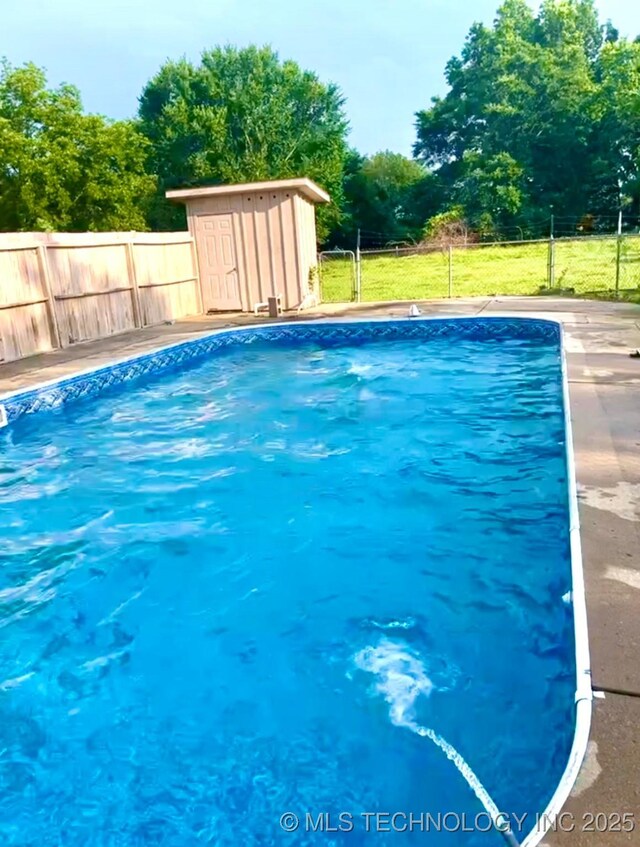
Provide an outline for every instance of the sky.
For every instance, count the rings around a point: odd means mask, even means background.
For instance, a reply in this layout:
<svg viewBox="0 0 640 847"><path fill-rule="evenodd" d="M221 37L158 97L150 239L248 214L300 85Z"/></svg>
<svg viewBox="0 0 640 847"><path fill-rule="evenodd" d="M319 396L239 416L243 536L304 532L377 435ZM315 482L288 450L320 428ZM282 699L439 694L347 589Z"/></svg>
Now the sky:
<svg viewBox="0 0 640 847"><path fill-rule="evenodd" d="M500 0L259 0L18 0L0 0L0 51L13 65L31 61L46 69L50 83L71 82L80 90L86 110L118 118L134 116L140 91L165 60L185 57L196 62L203 50L218 44L270 44L280 55L316 72L322 80L337 83L346 97L346 106L351 125L350 143L366 155L386 148L409 155L414 139L414 112L429 105L431 97L445 93L444 67L449 58L459 52L471 24L477 20L490 24ZM640 34L640 0L596 0L603 21L609 17L622 34L633 38Z"/></svg>

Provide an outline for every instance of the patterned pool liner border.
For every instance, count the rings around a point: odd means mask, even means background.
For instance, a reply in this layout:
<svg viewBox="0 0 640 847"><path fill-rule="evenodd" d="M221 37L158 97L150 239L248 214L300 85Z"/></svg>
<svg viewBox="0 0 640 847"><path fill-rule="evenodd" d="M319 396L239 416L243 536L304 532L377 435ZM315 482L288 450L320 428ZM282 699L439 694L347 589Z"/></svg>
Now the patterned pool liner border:
<svg viewBox="0 0 640 847"><path fill-rule="evenodd" d="M326 345L352 344L375 340L420 339L451 337L478 340L527 338L553 341L559 338L558 322L534 318L494 317L468 318L450 318L386 319L339 321L331 319L218 329L194 338L160 347L148 352L120 359L67 376L41 383L29 389L21 389L0 395L0 427L14 422L24 415L57 409L71 401L92 397L125 384L194 363L208 356L237 346L264 343L295 345L314 342Z"/></svg>
<svg viewBox="0 0 640 847"><path fill-rule="evenodd" d="M542 825L534 828L521 843L521 847L534 847L539 844L568 799L586 753L592 717L592 693L585 590L581 546L566 357L562 321L546 318L495 315L484 317L409 318L391 319L387 318L342 320L330 318L308 321L217 329L194 338L160 347L148 352L120 359L64 377L41 383L29 389L10 392L0 396L0 427L9 425L26 415L54 410L76 400L93 397L122 386L133 387L147 376L169 372L203 359L210 354L256 343L295 345L315 342L327 346L351 345L374 340L395 340L443 338L481 340L535 339L557 344L560 352L568 490L568 503L576 672L576 720L573 743L564 773L549 803L541 816Z"/></svg>

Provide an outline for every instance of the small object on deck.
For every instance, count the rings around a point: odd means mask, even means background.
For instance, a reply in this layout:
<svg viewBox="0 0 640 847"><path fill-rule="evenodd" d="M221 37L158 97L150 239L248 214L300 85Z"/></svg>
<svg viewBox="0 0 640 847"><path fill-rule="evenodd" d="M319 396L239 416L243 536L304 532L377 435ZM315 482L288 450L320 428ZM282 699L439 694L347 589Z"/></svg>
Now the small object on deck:
<svg viewBox="0 0 640 847"><path fill-rule="evenodd" d="M277 317L282 313L281 294L278 293L274 296L269 296L265 302L259 302L254 304L254 315L258 315L259 310L266 309L270 317Z"/></svg>
<svg viewBox="0 0 640 847"><path fill-rule="evenodd" d="M411 317L417 317L421 315L421 312L419 308L416 304L412 304L409 310L409 312L408 316Z"/></svg>
<svg viewBox="0 0 640 847"><path fill-rule="evenodd" d="M629 356L632 358L636 358L640 359L640 349L636 349L636 350L630 353Z"/></svg>
<svg viewBox="0 0 640 847"><path fill-rule="evenodd" d="M303 310L309 308L313 308L319 305L318 299L318 295L313 291L309 291L304 297L296 309L298 314Z"/></svg>
<svg viewBox="0 0 640 847"><path fill-rule="evenodd" d="M278 317L282 313L281 298L279 294L275 296L268 297L268 312L270 317Z"/></svg>

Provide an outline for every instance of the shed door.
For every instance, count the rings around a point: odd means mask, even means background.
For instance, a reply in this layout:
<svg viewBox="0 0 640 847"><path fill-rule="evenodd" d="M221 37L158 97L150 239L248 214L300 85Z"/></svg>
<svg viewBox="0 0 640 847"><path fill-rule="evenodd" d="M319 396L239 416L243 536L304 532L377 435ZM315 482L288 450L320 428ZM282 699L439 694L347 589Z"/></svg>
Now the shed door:
<svg viewBox="0 0 640 847"><path fill-rule="evenodd" d="M242 306L237 269L235 244L233 228L233 216L229 214L214 214L196 216L196 241L203 300L204 311L215 310L241 310Z"/></svg>

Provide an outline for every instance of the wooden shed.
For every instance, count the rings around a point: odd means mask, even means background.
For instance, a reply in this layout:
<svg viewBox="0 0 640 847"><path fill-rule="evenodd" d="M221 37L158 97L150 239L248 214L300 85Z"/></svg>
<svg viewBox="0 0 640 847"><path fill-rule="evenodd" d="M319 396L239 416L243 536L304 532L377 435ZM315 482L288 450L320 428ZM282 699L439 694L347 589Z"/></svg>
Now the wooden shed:
<svg viewBox="0 0 640 847"><path fill-rule="evenodd" d="M315 204L330 202L329 195L308 178L173 190L166 192L168 199L185 203L189 230L195 241L197 253L204 311L232 310L253 311L257 304L265 304L268 297L280 297L283 309L293 309L311 302L313 294L310 283L317 260Z"/></svg>

